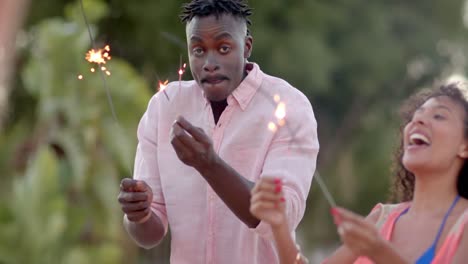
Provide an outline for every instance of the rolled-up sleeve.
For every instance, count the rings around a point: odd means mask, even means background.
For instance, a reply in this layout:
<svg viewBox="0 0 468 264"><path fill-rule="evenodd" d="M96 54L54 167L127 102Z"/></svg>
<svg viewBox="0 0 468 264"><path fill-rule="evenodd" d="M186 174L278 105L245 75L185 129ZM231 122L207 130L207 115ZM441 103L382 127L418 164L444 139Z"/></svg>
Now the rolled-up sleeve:
<svg viewBox="0 0 468 264"><path fill-rule="evenodd" d="M316 167L316 162L319 149L316 120L313 112L312 107L306 97L301 94L296 99L294 103L290 102L286 104L286 110L285 125L280 127L275 134L265 160L261 176L259 177L273 177L283 179L283 190L286 206L286 213L290 230L294 230L298 225L304 214L305 210L307 197L309 192L312 180ZM262 221L254 230L263 237L270 239L272 238L271 228L268 224Z"/></svg>
<svg viewBox="0 0 468 264"><path fill-rule="evenodd" d="M135 160L134 179L145 181L151 188L153 193L153 200L151 206L153 212L160 218L165 230L165 234L167 233L168 225L167 215L164 196L163 193L160 178L158 162L158 146L157 142L158 136L158 114L159 114L157 101L159 95L155 95L150 101L147 109L139 123L137 132L138 142Z"/></svg>

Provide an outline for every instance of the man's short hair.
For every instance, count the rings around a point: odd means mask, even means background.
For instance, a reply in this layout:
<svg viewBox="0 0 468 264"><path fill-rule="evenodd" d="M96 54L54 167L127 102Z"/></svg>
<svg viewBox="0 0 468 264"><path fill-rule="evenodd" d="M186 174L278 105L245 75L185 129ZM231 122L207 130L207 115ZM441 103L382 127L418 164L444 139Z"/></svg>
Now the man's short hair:
<svg viewBox="0 0 468 264"><path fill-rule="evenodd" d="M251 21L248 17L252 14L252 10L247 3L242 0L192 0L191 2L187 3L182 6L182 11L180 15L180 18L183 23L188 23L195 17L204 17L214 15L218 18L224 14L229 14L235 17L245 20L247 27L251 25ZM247 34L251 34L248 28L247 30Z"/></svg>

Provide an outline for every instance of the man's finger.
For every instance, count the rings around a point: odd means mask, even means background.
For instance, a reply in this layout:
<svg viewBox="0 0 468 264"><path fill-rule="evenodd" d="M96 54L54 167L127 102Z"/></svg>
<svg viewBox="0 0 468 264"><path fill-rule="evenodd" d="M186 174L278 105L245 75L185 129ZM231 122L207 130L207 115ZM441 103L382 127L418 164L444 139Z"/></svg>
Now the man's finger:
<svg viewBox="0 0 468 264"><path fill-rule="evenodd" d="M171 142L175 140L179 140L185 145L189 148L190 148L194 149L197 142L196 141L193 137L186 133L184 129L181 127L179 123L175 122L174 123L172 126L170 138L171 138Z"/></svg>
<svg viewBox="0 0 468 264"><path fill-rule="evenodd" d="M139 201L141 202L124 203L126 204L122 205L122 211L128 214L129 213L137 211L145 210L146 208L150 207L150 202L148 201Z"/></svg>
<svg viewBox="0 0 468 264"><path fill-rule="evenodd" d="M128 203L144 201L148 200L148 194L144 192L121 192L118 197L118 201L121 203Z"/></svg>
<svg viewBox="0 0 468 264"><path fill-rule="evenodd" d="M133 191L134 188L136 188L137 182L138 181L130 178L123 178L120 185L121 190L126 191Z"/></svg>
<svg viewBox="0 0 468 264"><path fill-rule="evenodd" d="M181 161L184 161L190 158L193 154L193 150L192 150L183 143L182 142L179 138L175 138L171 140L171 143L178 157Z"/></svg>
<svg viewBox="0 0 468 264"><path fill-rule="evenodd" d="M137 180L128 178L125 178L121 181L120 188L122 191L131 192L144 192L148 190L148 187L144 181Z"/></svg>
<svg viewBox="0 0 468 264"><path fill-rule="evenodd" d="M189 122L182 116L178 116L178 117L176 121L181 127L183 129L189 133L195 140L204 143L210 143L210 139L208 137L202 129L194 126Z"/></svg>

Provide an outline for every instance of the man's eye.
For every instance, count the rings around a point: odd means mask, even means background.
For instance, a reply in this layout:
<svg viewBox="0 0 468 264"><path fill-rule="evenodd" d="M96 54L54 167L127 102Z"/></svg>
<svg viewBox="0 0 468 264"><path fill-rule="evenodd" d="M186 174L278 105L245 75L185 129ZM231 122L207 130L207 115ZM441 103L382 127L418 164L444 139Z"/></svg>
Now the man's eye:
<svg viewBox="0 0 468 264"><path fill-rule="evenodd" d="M202 55L203 53L203 49L198 47L193 49L192 50L193 54L198 55Z"/></svg>
<svg viewBox="0 0 468 264"><path fill-rule="evenodd" d="M221 46L219 50L221 52L219 53L226 54L231 50L230 46Z"/></svg>

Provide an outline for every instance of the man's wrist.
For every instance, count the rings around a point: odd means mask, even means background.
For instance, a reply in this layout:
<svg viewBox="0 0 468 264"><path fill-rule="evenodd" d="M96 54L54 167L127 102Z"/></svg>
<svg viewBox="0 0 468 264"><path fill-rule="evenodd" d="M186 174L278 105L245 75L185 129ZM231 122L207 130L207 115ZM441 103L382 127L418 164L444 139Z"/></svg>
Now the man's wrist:
<svg viewBox="0 0 468 264"><path fill-rule="evenodd" d="M196 168L195 169L204 177L210 177L210 172L215 171L217 167L219 167L222 163L222 159L215 153L213 157L207 162Z"/></svg>

